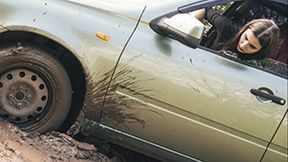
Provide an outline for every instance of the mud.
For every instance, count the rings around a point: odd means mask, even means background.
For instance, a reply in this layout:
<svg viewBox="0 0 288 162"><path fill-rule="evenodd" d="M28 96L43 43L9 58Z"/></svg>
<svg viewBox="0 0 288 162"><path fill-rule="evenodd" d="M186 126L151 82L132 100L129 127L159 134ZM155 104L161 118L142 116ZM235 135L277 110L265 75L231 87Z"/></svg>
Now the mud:
<svg viewBox="0 0 288 162"><path fill-rule="evenodd" d="M114 92L119 87L124 87L133 91L141 92L152 91L148 89L144 89L138 86L139 82L143 82L145 81L138 80L134 77L129 75L134 71L124 66L119 68L119 71L115 75L111 83L108 85L111 74L113 70L109 71L103 75L97 81L93 81L92 76L86 76L87 84L87 89L85 97L85 100L83 108L83 113L87 119L95 121L99 121L102 119L106 119L114 121L118 124L125 124L126 121L137 123L144 127L145 127L145 121L138 117L133 114L127 114L125 110L134 108L130 106L134 103L128 98L119 95ZM105 97L105 105L102 104L104 99ZM107 89L109 85L108 93L106 93Z"/></svg>
<svg viewBox="0 0 288 162"><path fill-rule="evenodd" d="M3 162L54 162L58 161L81 162L111 162L108 158L102 154L98 152L97 148L93 145L77 141L65 134L56 132L52 132L45 135L25 133L16 127L9 123L4 121L0 120L0 130L1 134L0 139L0 161Z"/></svg>
<svg viewBox="0 0 288 162"><path fill-rule="evenodd" d="M45 135L26 133L22 131L12 124L7 122L5 122L0 119L0 130L1 134L0 139L0 162L136 162L161 162L151 158L133 151L127 149L123 147L116 145L104 140L100 139L93 135L85 136L82 133L78 134L72 138L65 134L56 132L52 132Z"/></svg>

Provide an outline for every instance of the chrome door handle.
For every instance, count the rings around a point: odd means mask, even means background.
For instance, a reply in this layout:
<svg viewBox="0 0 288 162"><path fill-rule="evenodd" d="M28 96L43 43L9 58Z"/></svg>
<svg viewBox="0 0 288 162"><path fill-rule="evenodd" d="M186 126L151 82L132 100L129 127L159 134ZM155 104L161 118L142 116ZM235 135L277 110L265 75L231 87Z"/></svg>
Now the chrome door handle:
<svg viewBox="0 0 288 162"><path fill-rule="evenodd" d="M257 89L251 89L250 92L254 95L270 100L275 103L281 105L285 105L286 102L285 99L282 98L274 95L272 94L267 93Z"/></svg>

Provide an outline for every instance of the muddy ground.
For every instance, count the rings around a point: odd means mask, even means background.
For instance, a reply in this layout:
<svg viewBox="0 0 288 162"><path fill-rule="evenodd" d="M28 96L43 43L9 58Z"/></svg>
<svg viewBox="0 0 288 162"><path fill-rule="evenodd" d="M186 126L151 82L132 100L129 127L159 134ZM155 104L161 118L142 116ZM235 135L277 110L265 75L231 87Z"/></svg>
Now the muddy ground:
<svg viewBox="0 0 288 162"><path fill-rule="evenodd" d="M22 131L13 125L7 122L0 120L0 130L1 134L0 139L0 162L56 162L60 161L69 162L136 162L159 162L155 160L148 157L102 140L96 137L92 136L87 137L82 135L75 136L76 140L67 135L63 133L53 132L44 135L36 134L32 134L26 133Z"/></svg>
<svg viewBox="0 0 288 162"><path fill-rule="evenodd" d="M16 127L11 124L6 122L0 121L0 130L1 134L0 139L0 161L3 162L52 162L56 161L85 162L110 162L109 158L98 152L97 148L93 145L77 141L65 134L56 132L52 132L49 134L44 135L36 134L30 134L23 132Z"/></svg>

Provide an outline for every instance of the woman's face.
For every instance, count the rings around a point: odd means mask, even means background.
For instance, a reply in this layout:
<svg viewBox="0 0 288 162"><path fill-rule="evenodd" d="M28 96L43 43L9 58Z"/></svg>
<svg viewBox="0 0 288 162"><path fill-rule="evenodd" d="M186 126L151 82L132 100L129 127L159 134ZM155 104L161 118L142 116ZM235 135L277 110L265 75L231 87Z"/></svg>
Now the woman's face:
<svg viewBox="0 0 288 162"><path fill-rule="evenodd" d="M237 47L238 52L246 54L253 54L259 51L262 47L258 39L255 35L250 28L247 28L242 34L238 42Z"/></svg>

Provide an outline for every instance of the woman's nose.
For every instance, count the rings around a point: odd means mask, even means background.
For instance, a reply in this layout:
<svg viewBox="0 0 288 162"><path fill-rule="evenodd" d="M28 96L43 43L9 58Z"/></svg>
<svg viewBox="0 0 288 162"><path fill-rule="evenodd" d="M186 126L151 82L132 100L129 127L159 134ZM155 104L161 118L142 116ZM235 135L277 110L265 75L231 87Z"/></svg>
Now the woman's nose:
<svg viewBox="0 0 288 162"><path fill-rule="evenodd" d="M245 49L245 46L246 48L249 44L249 42L247 41L243 41L240 45L241 48L244 49Z"/></svg>

